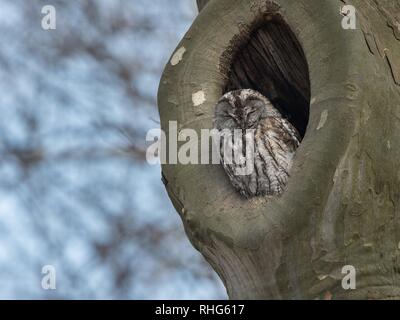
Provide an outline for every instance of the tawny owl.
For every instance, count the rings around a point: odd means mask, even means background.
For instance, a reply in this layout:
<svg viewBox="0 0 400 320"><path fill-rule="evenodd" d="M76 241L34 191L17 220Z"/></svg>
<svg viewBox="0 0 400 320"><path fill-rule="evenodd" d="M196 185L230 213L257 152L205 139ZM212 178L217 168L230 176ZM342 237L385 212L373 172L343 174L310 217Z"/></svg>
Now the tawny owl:
<svg viewBox="0 0 400 320"><path fill-rule="evenodd" d="M300 137L295 127L281 115L279 111L273 106L267 98L257 91L249 89L242 89L229 92L222 96L215 108L214 128L219 130L221 138L219 147L220 151L221 162L232 184L240 193L246 197L265 195L272 196L281 194L287 182L294 155L300 141ZM243 163L239 163L237 158L231 154L231 150L239 151L240 155L247 156L247 161L253 161L253 169L247 172L238 170L238 167L243 167ZM245 153L249 144L254 142L252 152ZM234 140L233 136L238 137L238 132L241 138Z"/></svg>

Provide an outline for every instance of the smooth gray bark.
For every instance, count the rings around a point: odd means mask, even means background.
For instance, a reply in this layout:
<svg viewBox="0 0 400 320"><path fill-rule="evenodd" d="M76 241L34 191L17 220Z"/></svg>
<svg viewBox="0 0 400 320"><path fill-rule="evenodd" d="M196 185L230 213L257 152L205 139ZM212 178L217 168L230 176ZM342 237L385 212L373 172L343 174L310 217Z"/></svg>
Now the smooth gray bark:
<svg viewBox="0 0 400 320"><path fill-rule="evenodd" d="M196 0L199 12L202 10L209 1L210 0Z"/></svg>

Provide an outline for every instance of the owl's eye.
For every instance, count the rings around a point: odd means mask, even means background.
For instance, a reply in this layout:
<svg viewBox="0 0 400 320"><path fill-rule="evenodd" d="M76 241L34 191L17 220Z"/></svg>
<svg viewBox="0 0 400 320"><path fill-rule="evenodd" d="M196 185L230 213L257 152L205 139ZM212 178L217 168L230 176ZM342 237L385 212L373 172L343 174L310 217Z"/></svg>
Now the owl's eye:
<svg viewBox="0 0 400 320"><path fill-rule="evenodd" d="M249 124L254 124L254 121L255 123L258 119L258 113L255 111L253 111L249 113L248 116L247 121L248 119Z"/></svg>
<svg viewBox="0 0 400 320"><path fill-rule="evenodd" d="M257 97L251 96L247 98L247 102L251 102L252 100L252 102L261 100Z"/></svg>

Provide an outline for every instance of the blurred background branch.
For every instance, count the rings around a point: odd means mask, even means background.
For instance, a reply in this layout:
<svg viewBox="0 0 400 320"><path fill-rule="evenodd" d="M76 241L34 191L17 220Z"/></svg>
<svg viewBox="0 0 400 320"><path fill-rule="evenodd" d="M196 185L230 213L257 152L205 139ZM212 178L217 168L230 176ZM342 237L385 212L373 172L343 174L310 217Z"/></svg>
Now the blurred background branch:
<svg viewBox="0 0 400 320"><path fill-rule="evenodd" d="M208 298L225 298L225 292L215 274L187 241L180 220L170 204L160 180L160 167L148 165L145 160L145 138L147 130L159 126L155 97L162 68L196 14L195 2L184 0L165 1L155 0L150 7L146 0L28 1L2 0L0 4L0 31L3 45L0 49L0 80L2 91L0 98L0 232L0 280L2 287L0 298L123 298L127 299L170 298L185 299ZM57 271L57 290L44 291L41 287L41 267L47 264L53 264ZM41 28L41 7L52 4L57 11L57 30L46 31Z"/></svg>

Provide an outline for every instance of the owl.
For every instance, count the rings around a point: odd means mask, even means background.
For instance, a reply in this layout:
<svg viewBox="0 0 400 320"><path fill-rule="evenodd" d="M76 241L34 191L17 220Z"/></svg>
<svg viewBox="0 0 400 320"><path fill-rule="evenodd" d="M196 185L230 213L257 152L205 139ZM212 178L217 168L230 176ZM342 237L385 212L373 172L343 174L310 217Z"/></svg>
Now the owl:
<svg viewBox="0 0 400 320"><path fill-rule="evenodd" d="M280 195L283 191L287 182L294 155L301 139L295 127L287 120L281 114L271 103L267 98L257 91L250 89L242 89L229 92L223 95L216 105L214 120L214 127L220 133L219 150L221 163L233 186L244 196L248 198L256 196L273 196ZM251 162L251 170L243 170L244 158L247 166ZM239 153L242 158L236 157L235 153Z"/></svg>

